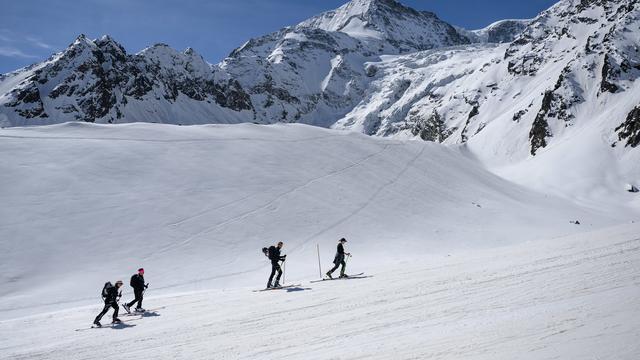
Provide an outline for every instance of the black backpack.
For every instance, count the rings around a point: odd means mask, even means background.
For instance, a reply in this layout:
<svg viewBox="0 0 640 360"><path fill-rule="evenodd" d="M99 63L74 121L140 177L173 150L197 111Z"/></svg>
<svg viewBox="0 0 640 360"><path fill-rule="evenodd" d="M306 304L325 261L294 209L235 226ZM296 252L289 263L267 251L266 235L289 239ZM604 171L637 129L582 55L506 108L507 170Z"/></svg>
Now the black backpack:
<svg viewBox="0 0 640 360"><path fill-rule="evenodd" d="M102 298L105 299L109 294L109 289L112 288L113 288L113 286L111 282L106 282L104 285L104 286L101 293Z"/></svg>
<svg viewBox="0 0 640 360"><path fill-rule="evenodd" d="M263 247L262 249L262 253L267 257L269 257L269 252L268 254L269 250L268 252L269 249L267 247Z"/></svg>

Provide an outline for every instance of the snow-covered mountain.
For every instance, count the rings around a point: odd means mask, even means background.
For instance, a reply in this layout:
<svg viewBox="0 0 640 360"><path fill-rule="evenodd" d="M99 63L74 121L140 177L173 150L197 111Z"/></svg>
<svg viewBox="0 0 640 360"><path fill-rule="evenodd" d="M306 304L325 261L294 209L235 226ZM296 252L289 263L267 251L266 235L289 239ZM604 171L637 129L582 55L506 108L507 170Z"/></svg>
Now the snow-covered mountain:
<svg viewBox="0 0 640 360"><path fill-rule="evenodd" d="M640 158L634 149L640 138L638 119L640 92L640 53L637 46L640 41L640 8L637 1L580 1L566 0L557 4L534 19L513 42L504 44L478 44L386 57L381 61L366 64L368 68L375 69L363 100L332 126L342 129L351 129L374 135L408 137L461 145L497 172L514 180L541 188L557 188L560 193L579 186L585 194L595 194L603 183L617 182L618 189L623 189L625 181L636 185L640 179L640 173L635 165Z"/></svg>
<svg viewBox="0 0 640 360"><path fill-rule="evenodd" d="M138 121L155 122L176 118L176 123L221 122L236 122L250 117L252 107L249 99L234 79L213 81L213 69L192 48L180 53L163 44L157 44L134 55L127 54L122 46L107 36L92 41L81 34L68 48L42 63L4 75L0 79L0 123L7 125L38 125L72 121L105 122L109 123Z"/></svg>
<svg viewBox="0 0 640 360"><path fill-rule="evenodd" d="M341 32L357 39L372 43L377 47L378 52L383 54L404 53L469 43L469 39L459 33L454 27L438 18L434 13L423 11L417 11L402 5L394 0L354 0L333 11L329 11L300 23L296 28L309 28L320 29L331 32Z"/></svg>
<svg viewBox="0 0 640 360"><path fill-rule="evenodd" d="M190 49L181 54L163 45L155 45L137 54L129 54L108 36L94 41L82 36L61 53L42 63L0 77L0 122L5 126L57 123L72 120L99 122L126 122L141 121L182 124L253 122L257 123L294 122L358 131L371 135L421 139L466 146L471 153L507 176L506 168L547 152L555 145L566 147L561 154L579 154L586 146L604 162L620 162L619 178L637 188L640 176L630 165L637 156L631 149L640 144L640 110L638 77L640 72L638 0L589 1L585 0L563 0L532 20L503 20L475 32L454 28L431 13L416 11L391 0L354 0L341 7L270 34L247 41L220 63L212 66Z"/></svg>
<svg viewBox="0 0 640 360"><path fill-rule="evenodd" d="M470 39L472 43L508 43L513 41L516 37L522 33L527 26L531 23L531 19L508 19L506 20L501 20L493 23L483 29L473 30L468 30L461 28L457 28L458 32L459 32Z"/></svg>
<svg viewBox="0 0 640 360"><path fill-rule="evenodd" d="M182 124L252 122L266 123L283 122L300 122L329 126L349 111L362 99L370 74L363 64L368 61L378 61L381 54L397 54L469 43L470 39L431 13L415 11L392 0L354 0L337 9L312 18L299 24L249 41L234 51L221 64L209 65L191 49L179 53L164 45L156 45L130 56L113 39L106 37L93 41L81 36L64 51L41 63L0 77L0 123L4 126L49 124L75 120L106 123L144 121Z"/></svg>

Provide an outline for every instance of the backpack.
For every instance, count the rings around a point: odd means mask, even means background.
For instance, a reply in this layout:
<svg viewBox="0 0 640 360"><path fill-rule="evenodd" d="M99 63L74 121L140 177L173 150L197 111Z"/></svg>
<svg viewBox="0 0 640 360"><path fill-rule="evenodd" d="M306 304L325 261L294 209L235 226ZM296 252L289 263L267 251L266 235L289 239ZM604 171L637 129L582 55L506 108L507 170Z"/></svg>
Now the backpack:
<svg viewBox="0 0 640 360"><path fill-rule="evenodd" d="M262 249L262 253L267 257L269 257L268 250L268 248L267 247L263 247Z"/></svg>
<svg viewBox="0 0 640 360"><path fill-rule="evenodd" d="M109 295L109 291L108 290L113 287L112 283L110 282L106 282L104 285L104 286L101 293L102 298L104 299Z"/></svg>

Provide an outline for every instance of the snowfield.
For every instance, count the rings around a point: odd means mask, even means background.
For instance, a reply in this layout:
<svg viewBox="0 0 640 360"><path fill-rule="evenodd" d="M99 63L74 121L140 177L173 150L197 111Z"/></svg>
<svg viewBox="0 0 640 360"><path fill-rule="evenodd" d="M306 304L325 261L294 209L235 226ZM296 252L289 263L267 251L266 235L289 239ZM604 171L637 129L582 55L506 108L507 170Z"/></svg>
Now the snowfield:
<svg viewBox="0 0 640 360"><path fill-rule="evenodd" d="M560 197L519 185L491 173L462 147L370 137L360 134L301 125L222 125L182 126L154 124L101 125L71 123L52 126L0 129L0 343L0 359L164 358L289 358L298 359L357 358L518 359L585 358L634 359L639 350L640 241L637 209L632 201L572 201L569 192ZM142 265L150 285L144 306L157 311L142 319L132 319L120 328L87 329L102 306L98 294L105 281L126 280ZM308 283L318 277L316 246L320 246L323 272L330 265L338 238L348 238L349 273L364 272L372 277L343 281ZM260 248L284 240L287 256L286 283L301 285L288 291L252 292L265 286L269 268ZM131 300L131 289L125 284L124 299ZM638 195L619 191L630 199Z"/></svg>
<svg viewBox="0 0 640 360"><path fill-rule="evenodd" d="M179 359L577 359L636 359L640 349L640 301L640 223L582 235L510 246L489 251L467 252L421 263L400 263L397 268L372 269L372 278L316 283L301 282L301 286L285 291L254 293L248 288L232 288L149 298L147 305L158 309L142 319L134 319L117 328L88 329L88 323L98 310L97 306L0 322L0 350L7 359L79 359L102 358Z"/></svg>

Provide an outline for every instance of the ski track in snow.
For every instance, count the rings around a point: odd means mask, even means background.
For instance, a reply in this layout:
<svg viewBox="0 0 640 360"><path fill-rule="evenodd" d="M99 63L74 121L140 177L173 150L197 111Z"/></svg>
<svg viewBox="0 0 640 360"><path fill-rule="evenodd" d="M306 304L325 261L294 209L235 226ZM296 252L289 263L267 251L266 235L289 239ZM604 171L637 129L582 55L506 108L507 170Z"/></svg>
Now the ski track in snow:
<svg viewBox="0 0 640 360"><path fill-rule="evenodd" d="M383 191L397 182L410 167L423 153L427 145L423 145L415 156L409 160L397 175L393 179L388 182L383 184L375 191L371 195L362 205L358 207L352 212L343 218L305 239L298 245L292 248L293 251L307 244L312 240L317 238L347 221L358 214L371 204L376 197Z"/></svg>
<svg viewBox="0 0 640 360"><path fill-rule="evenodd" d="M189 237L183 241L166 247L161 249L156 253L153 253L143 259L148 259L158 254L164 253L188 245L193 239L210 233L226 225L246 219L252 215L263 210L267 209L283 198L314 183L318 182L329 177L337 175L354 168L362 165L368 160L382 153L388 149L390 145L387 144L383 146L381 150L371 154L347 166L318 177L310 179L304 183L289 190L276 195L276 197L262 205L256 208L229 219L221 222L203 230Z"/></svg>

